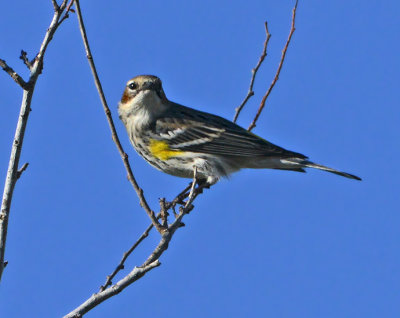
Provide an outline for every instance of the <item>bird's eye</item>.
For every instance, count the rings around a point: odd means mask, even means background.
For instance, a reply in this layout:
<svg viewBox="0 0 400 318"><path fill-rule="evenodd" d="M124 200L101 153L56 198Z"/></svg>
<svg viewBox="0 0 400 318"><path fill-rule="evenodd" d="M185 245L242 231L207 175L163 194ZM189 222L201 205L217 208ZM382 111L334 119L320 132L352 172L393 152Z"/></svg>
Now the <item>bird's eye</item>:
<svg viewBox="0 0 400 318"><path fill-rule="evenodd" d="M137 88L137 84L134 82L133 82L128 85L129 89L133 90Z"/></svg>

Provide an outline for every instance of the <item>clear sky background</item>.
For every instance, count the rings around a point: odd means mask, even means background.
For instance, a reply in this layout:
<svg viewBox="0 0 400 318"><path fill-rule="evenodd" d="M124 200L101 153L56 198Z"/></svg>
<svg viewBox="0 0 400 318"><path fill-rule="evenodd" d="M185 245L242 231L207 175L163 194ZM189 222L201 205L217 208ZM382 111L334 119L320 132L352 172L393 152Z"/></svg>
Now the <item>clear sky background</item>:
<svg viewBox="0 0 400 318"><path fill-rule="evenodd" d="M162 265L120 294L91 311L87 317L365 317L400 317L400 258L399 139L400 29L398 1L313 1L299 2L296 30L280 77L254 132L283 147L308 155L313 161L362 176L360 182L313 170L306 174L266 170L244 170L219 183L195 201L195 210L185 218L186 227L179 230L161 260ZM21 160L31 164L17 184L10 218L6 257L9 262L0 289L0 317L60 317L80 304L98 290L123 254L145 229L149 221L126 177L126 173L114 144L88 67L75 14L58 31L48 50L43 73L37 84ZM254 88L256 93L240 116L239 124L247 127L274 75L289 31L293 1L125 1L82 1L82 8L96 63L123 145L129 154L134 172L152 207L157 210L159 197L173 198L189 181L161 173L151 167L135 153L117 116L117 105L127 80L138 74L159 75L170 100L231 119L247 91L252 68L259 58L265 37L263 22L267 19L272 35L265 64L261 68ZM52 17L52 1L24 1L9 1L2 6L0 56L26 77L28 73L18 58L21 48L34 57ZM0 180L3 185L20 104L21 90L3 71L0 75ZM154 232L127 263L128 269L141 264L160 238Z"/></svg>

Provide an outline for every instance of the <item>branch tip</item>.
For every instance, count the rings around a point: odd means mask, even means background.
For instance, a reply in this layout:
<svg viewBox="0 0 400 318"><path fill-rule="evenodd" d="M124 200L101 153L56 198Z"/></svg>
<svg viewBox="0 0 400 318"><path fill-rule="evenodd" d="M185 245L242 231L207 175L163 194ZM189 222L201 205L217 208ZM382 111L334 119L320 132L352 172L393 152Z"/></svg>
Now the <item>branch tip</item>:
<svg viewBox="0 0 400 318"><path fill-rule="evenodd" d="M30 61L29 60L27 56L27 52L23 50L21 50L21 53L19 58L20 58L30 71L32 68L32 62Z"/></svg>
<svg viewBox="0 0 400 318"><path fill-rule="evenodd" d="M235 113L233 121L235 124L237 120L240 113L249 100L254 94L253 88L255 79L258 71L267 55L267 49L271 34L269 33L267 21L265 21L264 24L266 32L266 39L265 39L262 52L256 65L252 70L251 72L252 74L249 87L248 92L246 96L240 105L235 109Z"/></svg>
<svg viewBox="0 0 400 318"><path fill-rule="evenodd" d="M280 73L286 56L287 50L291 40L293 34L295 30L295 23L296 13L298 2L298 0L296 0L295 6L294 7L292 11L292 18L291 27L288 38L284 47L282 51L281 59L278 66L275 76L270 86L263 97L257 112L253 120L249 126L247 131L251 131L255 126L256 128L256 123L263 110L265 106L266 101L275 85L279 78ZM266 23L266 27L267 37L268 39L271 35L269 33L268 28Z"/></svg>

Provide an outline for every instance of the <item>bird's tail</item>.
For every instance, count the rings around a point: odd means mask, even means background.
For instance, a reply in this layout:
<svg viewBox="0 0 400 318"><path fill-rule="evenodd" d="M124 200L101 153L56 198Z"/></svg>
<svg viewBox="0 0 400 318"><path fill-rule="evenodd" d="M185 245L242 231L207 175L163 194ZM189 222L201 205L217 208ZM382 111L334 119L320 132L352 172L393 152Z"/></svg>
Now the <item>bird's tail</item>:
<svg viewBox="0 0 400 318"><path fill-rule="evenodd" d="M318 164L312 162L308 160L297 158L289 158L285 159L281 159L281 162L285 164L296 165L300 168L304 168L305 167L309 168L313 168L326 171L335 174L352 179L359 180L361 181L362 179L355 175L340 171Z"/></svg>

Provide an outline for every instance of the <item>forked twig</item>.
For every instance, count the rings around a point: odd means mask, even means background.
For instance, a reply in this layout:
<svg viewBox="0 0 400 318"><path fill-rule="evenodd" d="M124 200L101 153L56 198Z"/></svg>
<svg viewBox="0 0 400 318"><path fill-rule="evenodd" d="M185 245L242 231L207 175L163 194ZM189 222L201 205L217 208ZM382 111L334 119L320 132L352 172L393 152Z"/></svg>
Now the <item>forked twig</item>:
<svg viewBox="0 0 400 318"><path fill-rule="evenodd" d="M282 51L281 59L276 73L274 78L269 88L263 98L261 102L258 110L252 122L248 127L248 131L251 131L256 125L256 123L260 115L264 108L265 104L266 101L272 90L279 78L280 73L284 62L287 50L291 40L293 34L295 30L295 23L296 13L298 2L298 0L296 0L295 6L294 7L292 11L292 19L290 32L286 43Z"/></svg>
<svg viewBox="0 0 400 318"><path fill-rule="evenodd" d="M174 201L174 205L179 204L184 205L186 209L187 209L194 199L195 187L197 181L196 179L197 169L198 168L194 167L194 175L193 180L189 186L185 188L182 192L177 195L173 201L169 202L165 202L164 198L160 199L160 212L157 216L157 219L162 218L164 226L168 227L167 221L167 217L168 213L167 210L173 208L173 204L170 203ZM129 256L137 247L149 234L152 228L153 228L153 224L150 224L148 227L139 238L131 247L129 250L124 253L122 259L111 274L107 276L105 284L100 287L100 292L104 291L107 288L112 285L112 281L115 276L124 268L124 264L126 260ZM188 201L183 203L184 197L188 197ZM200 187L197 190L199 194L202 190Z"/></svg>
<svg viewBox="0 0 400 318"><path fill-rule="evenodd" d="M271 36L268 29L268 25L267 20L265 23L266 39L265 39L262 53L258 61L256 66L252 70L252 75L248 92L246 96L240 105L235 109L235 113L233 121L235 124L237 120L240 113L248 101L254 94L253 87L257 72L264 60L267 55L267 48L269 40Z"/></svg>

